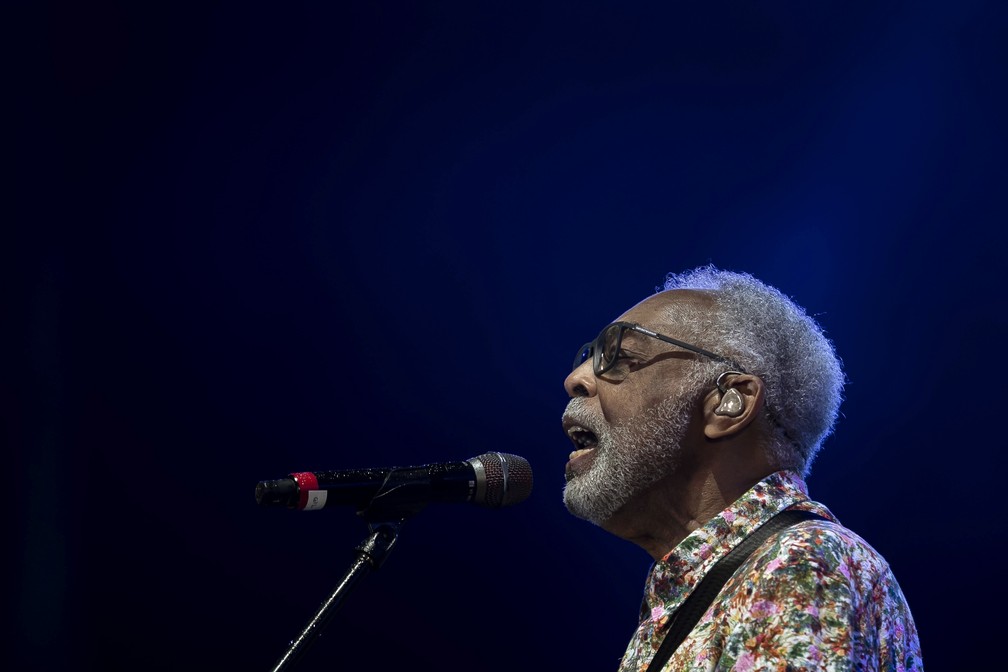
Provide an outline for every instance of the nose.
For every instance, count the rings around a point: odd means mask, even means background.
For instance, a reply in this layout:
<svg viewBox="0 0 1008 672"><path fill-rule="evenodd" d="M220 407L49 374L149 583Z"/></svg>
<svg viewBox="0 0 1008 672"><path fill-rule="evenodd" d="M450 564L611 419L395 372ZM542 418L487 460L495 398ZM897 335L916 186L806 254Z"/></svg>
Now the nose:
<svg viewBox="0 0 1008 672"><path fill-rule="evenodd" d="M596 383L597 383L592 366L592 361L588 359L570 373L564 382L565 389L570 397L591 397L596 395L597 390Z"/></svg>

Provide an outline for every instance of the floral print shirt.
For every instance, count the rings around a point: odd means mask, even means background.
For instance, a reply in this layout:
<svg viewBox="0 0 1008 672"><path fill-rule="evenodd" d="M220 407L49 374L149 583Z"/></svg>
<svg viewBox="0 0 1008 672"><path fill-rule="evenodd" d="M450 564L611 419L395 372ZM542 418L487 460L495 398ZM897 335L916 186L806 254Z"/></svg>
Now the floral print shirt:
<svg viewBox="0 0 1008 672"><path fill-rule="evenodd" d="M809 499L804 481L794 472L780 471L759 482L734 503L690 535L651 568L646 584L640 623L624 655L618 672L645 672L677 610L708 571L750 533L782 509L810 510L828 520L803 521L765 541L739 568L665 666L663 672L734 670L739 672L762 671L860 670L922 671L918 634L905 598L887 563L866 541L840 525L826 507Z"/></svg>

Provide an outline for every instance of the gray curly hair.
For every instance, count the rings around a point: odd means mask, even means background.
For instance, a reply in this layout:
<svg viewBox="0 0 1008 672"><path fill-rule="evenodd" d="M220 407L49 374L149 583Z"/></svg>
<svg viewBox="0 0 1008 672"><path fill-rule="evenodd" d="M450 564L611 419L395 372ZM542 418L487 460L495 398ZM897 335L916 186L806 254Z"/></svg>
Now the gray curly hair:
<svg viewBox="0 0 1008 672"><path fill-rule="evenodd" d="M767 451L772 462L780 468L792 469L806 476L825 438L831 434L838 414L845 379L839 358L820 326L786 295L747 274L720 270L711 265L678 274L668 274L664 290L681 289L703 290L713 298L716 308L712 311L693 305L680 306L682 324L708 348L734 359L750 373L758 376L764 381L771 429ZM708 361L698 373L715 376L725 369L723 364Z"/></svg>

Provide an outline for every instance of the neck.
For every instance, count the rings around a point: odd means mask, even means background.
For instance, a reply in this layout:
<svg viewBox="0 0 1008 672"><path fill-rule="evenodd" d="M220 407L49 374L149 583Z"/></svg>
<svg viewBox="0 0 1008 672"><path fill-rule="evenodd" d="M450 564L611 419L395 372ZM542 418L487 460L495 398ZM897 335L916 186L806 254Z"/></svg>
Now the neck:
<svg viewBox="0 0 1008 672"><path fill-rule="evenodd" d="M664 557L692 532L705 524L735 501L755 484L774 471L761 451L738 451L729 446L715 448L707 447L709 459L690 468L684 464L682 469L661 479L634 497L602 525L603 529L641 547L656 561Z"/></svg>

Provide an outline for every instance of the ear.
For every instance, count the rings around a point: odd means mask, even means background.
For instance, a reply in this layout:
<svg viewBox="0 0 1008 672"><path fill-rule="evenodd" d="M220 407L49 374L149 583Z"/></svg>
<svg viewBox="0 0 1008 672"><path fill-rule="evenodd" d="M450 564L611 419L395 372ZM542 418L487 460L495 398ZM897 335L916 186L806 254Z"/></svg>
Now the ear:
<svg viewBox="0 0 1008 672"><path fill-rule="evenodd" d="M765 399L765 385L759 377L751 374L735 373L725 376L722 385L726 391L723 395L717 387L705 398L703 406L704 414L704 433L706 438L714 440L736 435L741 432L757 418L764 407Z"/></svg>

